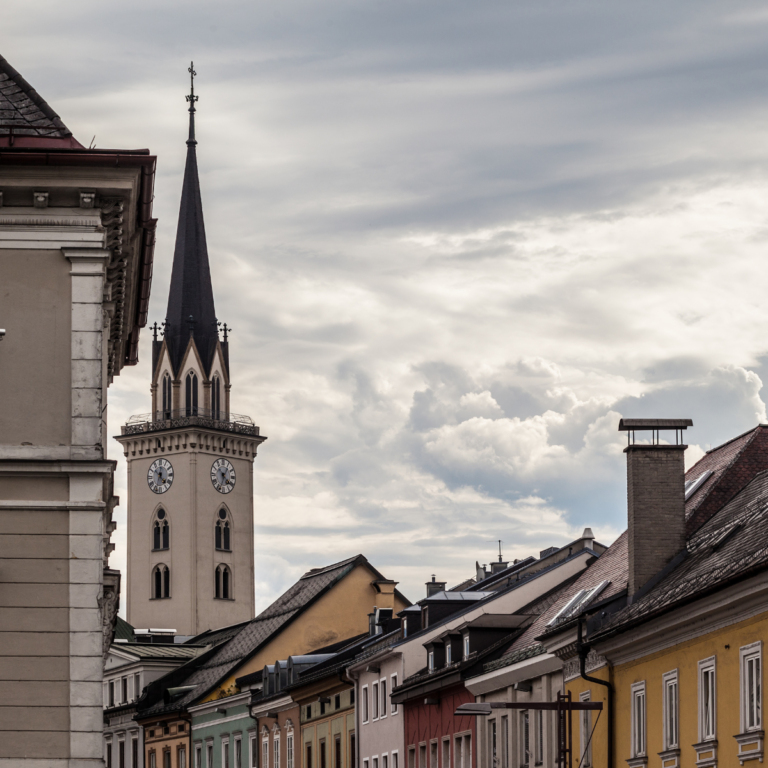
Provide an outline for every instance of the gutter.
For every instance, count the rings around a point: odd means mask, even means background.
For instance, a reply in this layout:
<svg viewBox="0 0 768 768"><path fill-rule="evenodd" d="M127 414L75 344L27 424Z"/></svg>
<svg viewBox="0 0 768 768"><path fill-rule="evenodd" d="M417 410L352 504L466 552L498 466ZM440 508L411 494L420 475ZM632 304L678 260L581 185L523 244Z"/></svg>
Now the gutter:
<svg viewBox="0 0 768 768"><path fill-rule="evenodd" d="M581 678L589 682L606 687L607 691L608 715L608 752L606 768L613 768L614 744L614 696L615 692L612 683L590 676L586 674L586 659L591 646L583 644L583 621L581 616L578 621L578 635L577 646L580 664L580 674Z"/></svg>

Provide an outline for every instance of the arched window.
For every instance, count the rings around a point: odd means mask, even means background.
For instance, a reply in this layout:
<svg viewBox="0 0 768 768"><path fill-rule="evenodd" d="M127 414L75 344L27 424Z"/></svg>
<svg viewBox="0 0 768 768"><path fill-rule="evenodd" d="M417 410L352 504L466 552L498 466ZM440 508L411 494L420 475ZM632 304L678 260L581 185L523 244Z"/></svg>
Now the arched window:
<svg viewBox="0 0 768 768"><path fill-rule="evenodd" d="M166 373L163 377L162 388L162 418L167 419L171 418L171 380L169 374Z"/></svg>
<svg viewBox="0 0 768 768"><path fill-rule="evenodd" d="M219 376L215 375L212 382L211 394L212 406L212 418L218 420L222 419L221 408L221 381Z"/></svg>
<svg viewBox="0 0 768 768"><path fill-rule="evenodd" d="M188 373L186 380L186 388L185 392L186 398L186 415L189 416L197 415L198 411L198 382L197 375L192 371Z"/></svg>
<svg viewBox="0 0 768 768"><path fill-rule="evenodd" d="M231 572L227 565L222 564L217 566L215 574L215 597L218 599L232 599Z"/></svg>
<svg viewBox="0 0 768 768"><path fill-rule="evenodd" d="M152 594L154 599L170 598L170 572L167 566L160 564L153 569L152 580Z"/></svg>
<svg viewBox="0 0 768 768"><path fill-rule="evenodd" d="M156 512L156 519L153 525L153 550L162 550L169 549L170 538L169 535L169 524L165 510L161 508Z"/></svg>
<svg viewBox="0 0 768 768"><path fill-rule="evenodd" d="M231 527L227 511L223 508L219 510L217 521L215 525L215 548L218 550L231 551Z"/></svg>

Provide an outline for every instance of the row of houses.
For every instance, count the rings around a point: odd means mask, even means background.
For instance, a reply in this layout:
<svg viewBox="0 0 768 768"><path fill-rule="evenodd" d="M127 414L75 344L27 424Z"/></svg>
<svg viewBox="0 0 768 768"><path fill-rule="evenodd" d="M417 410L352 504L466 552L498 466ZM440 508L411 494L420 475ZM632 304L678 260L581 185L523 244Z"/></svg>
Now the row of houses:
<svg viewBox="0 0 768 768"><path fill-rule="evenodd" d="M762 425L713 450L685 473L682 436L687 420L624 420L620 427L627 432L628 529L609 548L596 541L590 529L570 543L512 563L498 562L451 588L431 577L423 598L413 605L362 556L308 572L257 619L181 642L157 629L136 637L123 623L109 655L105 677L105 757L108 768L243 768L515 768L526 766L728 766L763 760L762 691L762 642L768 618L768 427ZM635 442L635 432L651 429L652 441ZM659 439L665 429L676 430L676 442Z"/></svg>

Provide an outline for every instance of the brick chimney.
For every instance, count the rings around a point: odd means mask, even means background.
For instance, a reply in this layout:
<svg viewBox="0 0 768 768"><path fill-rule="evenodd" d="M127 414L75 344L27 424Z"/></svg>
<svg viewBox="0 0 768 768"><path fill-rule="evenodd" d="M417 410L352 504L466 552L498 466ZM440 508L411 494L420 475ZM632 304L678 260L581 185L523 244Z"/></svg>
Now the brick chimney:
<svg viewBox="0 0 768 768"><path fill-rule="evenodd" d="M627 482L629 581L628 590L630 598L652 578L658 574L685 546L685 526L684 455L687 445L682 444L683 430L693 425L691 419L621 419L619 429L628 433L628 446L623 450L627 455ZM660 443L660 431L675 431L675 443L665 444ZM651 432L651 443L635 443L635 431Z"/></svg>
<svg viewBox="0 0 768 768"><path fill-rule="evenodd" d="M445 591L446 586L446 582L440 582L436 581L435 575L433 574L430 581L426 583L426 596L429 597L440 592Z"/></svg>

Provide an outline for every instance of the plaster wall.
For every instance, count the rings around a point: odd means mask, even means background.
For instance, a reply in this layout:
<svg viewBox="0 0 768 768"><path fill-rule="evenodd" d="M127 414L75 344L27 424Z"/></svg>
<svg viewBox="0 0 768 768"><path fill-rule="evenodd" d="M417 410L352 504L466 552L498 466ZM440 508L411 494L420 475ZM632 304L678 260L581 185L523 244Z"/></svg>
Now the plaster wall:
<svg viewBox="0 0 768 768"><path fill-rule="evenodd" d="M364 665L359 673L359 679L357 683L357 693L359 725L359 751L361 760L397 750L402 755L404 740L404 719L402 713L402 705L397 705L393 711L390 695L394 685L393 675L397 675L397 684L403 681L402 658L399 653L383 659L371 658L370 665L379 667L380 672L366 672ZM384 717L373 718L370 699L374 681L380 685L382 680L387 680L387 709ZM369 697L369 718L367 722L362 721L362 702L365 695ZM391 764L388 768L395 768Z"/></svg>

